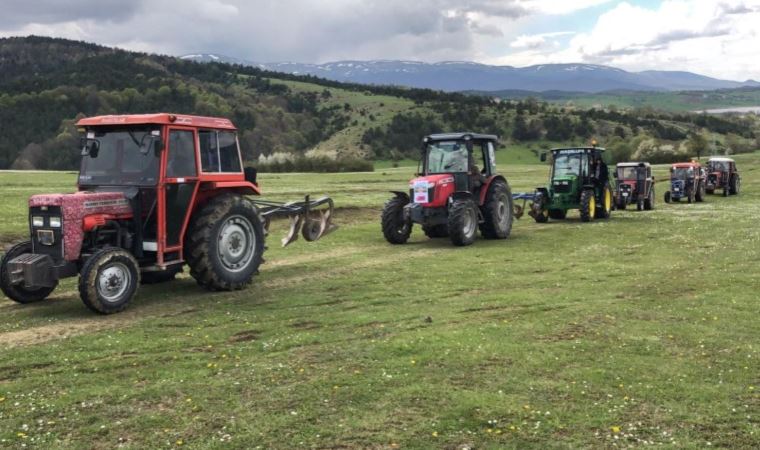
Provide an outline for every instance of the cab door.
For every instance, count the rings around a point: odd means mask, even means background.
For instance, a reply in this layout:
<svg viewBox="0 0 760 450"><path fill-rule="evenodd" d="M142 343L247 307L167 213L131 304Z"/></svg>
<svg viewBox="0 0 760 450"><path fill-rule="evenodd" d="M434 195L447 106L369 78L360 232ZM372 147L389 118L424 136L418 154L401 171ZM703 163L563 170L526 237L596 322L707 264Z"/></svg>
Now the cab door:
<svg viewBox="0 0 760 450"><path fill-rule="evenodd" d="M159 264L168 263L174 260L182 260L182 241L192 208L192 202L195 197L199 181L196 154L197 142L195 130L191 128L172 127L168 129L167 148L164 159L159 212L159 248Z"/></svg>

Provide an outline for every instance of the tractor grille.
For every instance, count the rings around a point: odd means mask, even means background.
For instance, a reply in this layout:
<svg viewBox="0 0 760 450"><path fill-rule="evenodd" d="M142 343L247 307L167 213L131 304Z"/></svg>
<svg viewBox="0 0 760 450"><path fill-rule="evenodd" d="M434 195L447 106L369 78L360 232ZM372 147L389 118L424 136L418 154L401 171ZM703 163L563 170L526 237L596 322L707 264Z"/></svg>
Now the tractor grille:
<svg viewBox="0 0 760 450"><path fill-rule="evenodd" d="M42 254L51 256L56 261L63 259L63 220L60 206L50 206L46 207L31 207L29 218L32 246L34 254ZM59 217L61 220L61 227L50 227L50 217ZM36 227L32 224L32 217L43 217L43 225Z"/></svg>
<svg viewBox="0 0 760 450"><path fill-rule="evenodd" d="M569 182L566 182L562 183L554 183L553 188L555 193L569 193L571 190L571 186Z"/></svg>

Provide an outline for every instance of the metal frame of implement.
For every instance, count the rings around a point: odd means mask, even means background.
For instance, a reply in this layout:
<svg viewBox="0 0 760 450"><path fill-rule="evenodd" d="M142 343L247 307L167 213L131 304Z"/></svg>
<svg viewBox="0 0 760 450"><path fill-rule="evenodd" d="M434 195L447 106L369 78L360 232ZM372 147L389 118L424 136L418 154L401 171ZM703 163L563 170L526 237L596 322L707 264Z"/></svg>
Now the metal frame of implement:
<svg viewBox="0 0 760 450"><path fill-rule="evenodd" d="M310 196L306 195L303 201L287 202L287 203L256 199L250 199L258 208L264 221L264 229L268 232L270 223L272 218L289 218L289 230L285 237L281 239L282 246L284 247L297 240L300 231L306 241L315 241L337 229L337 225L332 223L332 216L334 208L333 200L329 197L321 197L315 201L310 200Z"/></svg>

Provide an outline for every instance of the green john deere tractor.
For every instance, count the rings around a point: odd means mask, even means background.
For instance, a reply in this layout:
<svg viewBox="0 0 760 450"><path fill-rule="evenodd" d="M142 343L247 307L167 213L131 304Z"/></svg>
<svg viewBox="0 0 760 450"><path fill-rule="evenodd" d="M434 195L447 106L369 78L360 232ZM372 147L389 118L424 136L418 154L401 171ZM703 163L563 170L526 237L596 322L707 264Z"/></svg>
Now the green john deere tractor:
<svg viewBox="0 0 760 450"><path fill-rule="evenodd" d="M604 149L596 146L590 147L564 148L551 149L552 165L549 186L539 187L533 195L529 213L537 222L544 223L550 219L565 219L568 210L579 209L581 221L587 222L597 219L608 219L611 213L613 197L609 182L609 173L604 158ZM546 162L546 153L542 153L541 160Z"/></svg>

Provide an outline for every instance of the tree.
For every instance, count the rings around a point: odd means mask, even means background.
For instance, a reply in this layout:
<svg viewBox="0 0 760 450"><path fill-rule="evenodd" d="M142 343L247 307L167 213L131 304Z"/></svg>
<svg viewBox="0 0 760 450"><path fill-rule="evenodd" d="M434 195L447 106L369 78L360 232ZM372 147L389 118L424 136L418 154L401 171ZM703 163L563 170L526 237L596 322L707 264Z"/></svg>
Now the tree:
<svg viewBox="0 0 760 450"><path fill-rule="evenodd" d="M695 132L690 135L688 142L688 147L692 154L696 154L698 159L704 154L708 154L708 142L705 138L702 133Z"/></svg>

